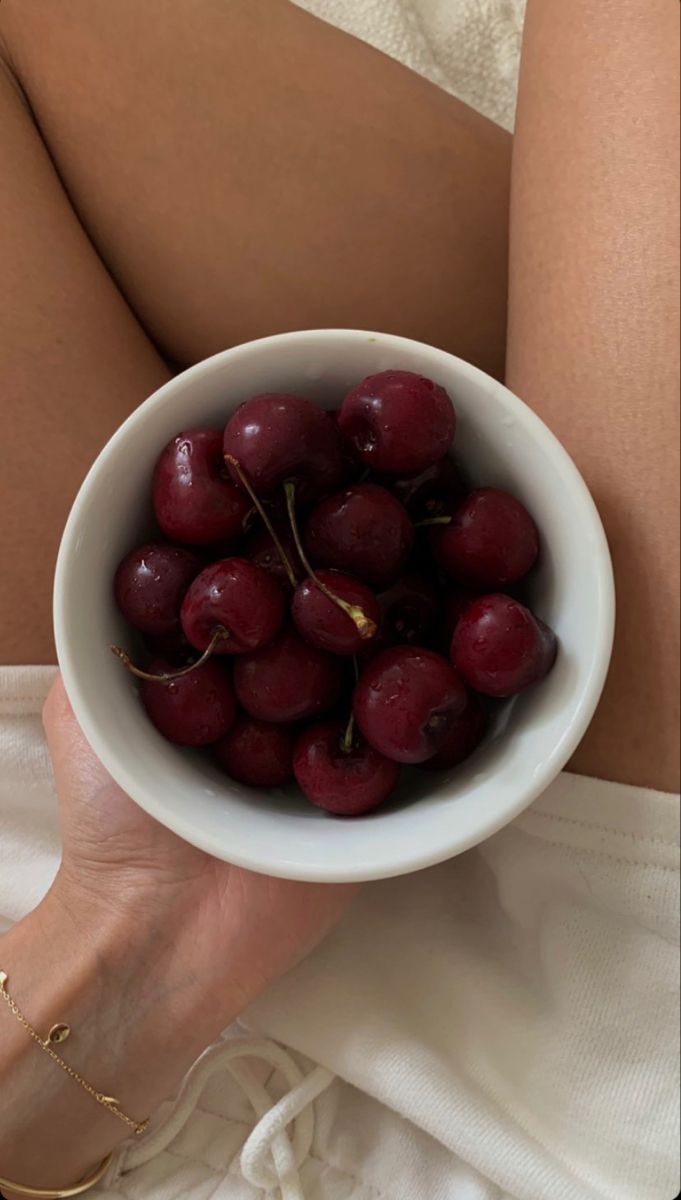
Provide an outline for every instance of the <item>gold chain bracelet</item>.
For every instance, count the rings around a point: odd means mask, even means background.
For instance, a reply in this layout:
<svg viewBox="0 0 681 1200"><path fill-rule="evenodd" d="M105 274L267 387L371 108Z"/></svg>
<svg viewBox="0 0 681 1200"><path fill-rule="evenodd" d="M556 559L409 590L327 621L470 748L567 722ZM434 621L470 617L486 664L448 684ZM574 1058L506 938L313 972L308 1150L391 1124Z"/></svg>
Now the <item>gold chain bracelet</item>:
<svg viewBox="0 0 681 1200"><path fill-rule="evenodd" d="M62 1022L52 1026L46 1039L41 1038L24 1015L7 990L8 975L0 968L0 995L16 1018L36 1044L70 1077L97 1102L137 1135L142 1135L149 1126L149 1118L140 1123L126 1115L120 1108L120 1102L114 1097L103 1093L94 1088L76 1071L65 1062L53 1049L53 1045L62 1043L67 1040L71 1033L70 1025Z"/></svg>

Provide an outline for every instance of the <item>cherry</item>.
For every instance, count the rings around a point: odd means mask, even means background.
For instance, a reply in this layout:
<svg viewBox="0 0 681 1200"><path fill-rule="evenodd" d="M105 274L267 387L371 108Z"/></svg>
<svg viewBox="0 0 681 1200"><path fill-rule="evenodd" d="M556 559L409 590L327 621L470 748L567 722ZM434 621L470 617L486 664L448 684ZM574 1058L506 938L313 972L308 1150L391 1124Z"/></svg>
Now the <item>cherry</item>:
<svg viewBox="0 0 681 1200"><path fill-rule="evenodd" d="M271 575L246 559L233 557L224 559L208 567L199 574L186 593L181 610L182 628L191 645L204 652L220 630L223 634L213 651L220 654L241 654L254 651L264 646L273 639L283 620L285 607L284 594Z"/></svg>
<svg viewBox="0 0 681 1200"><path fill-rule="evenodd" d="M295 484L288 480L284 486L291 529L300 561L309 577L308 583L315 585L316 589L320 593L345 616L349 617L355 628L360 641L373 637L377 628L376 622L369 613L365 612L361 604L349 601L333 588L333 580L327 582L310 564L301 539L295 507ZM334 640L340 635L340 645L345 644L347 639L344 633L346 627L327 614L323 624L325 630ZM304 608L309 611L310 603L314 604L318 616L323 609L315 599L304 601ZM321 622L312 618L307 623L311 628L316 625L317 633L323 632ZM370 610L375 611L374 597L370 592L368 595ZM355 591L359 581L350 579L351 588ZM353 637L353 644L357 644L357 639ZM346 576L346 589L349 583Z"/></svg>
<svg viewBox="0 0 681 1200"><path fill-rule="evenodd" d="M426 576L411 573L403 576L389 589L379 595L378 600L382 615L380 629L381 635L388 644L401 643L423 645L435 627L439 611L438 595L435 586Z"/></svg>
<svg viewBox="0 0 681 1200"><path fill-rule="evenodd" d="M241 782L254 787L277 787L285 785L293 778L292 756L296 730L286 726L262 722L247 716L240 716L225 736L215 746L215 754L228 775Z"/></svg>
<svg viewBox="0 0 681 1200"><path fill-rule="evenodd" d="M467 705L452 725L444 743L433 757L421 765L428 769L446 769L454 767L470 756L482 740L486 731L488 720L487 713L480 700L475 694L469 694Z"/></svg>
<svg viewBox="0 0 681 1200"><path fill-rule="evenodd" d="M557 640L553 631L520 602L504 594L491 594L480 597L468 606L456 625L451 646L451 658L456 667L474 690L489 696L502 698L514 695L542 679L553 666L557 651Z"/></svg>
<svg viewBox="0 0 681 1200"><path fill-rule="evenodd" d="M355 657L360 671L380 653L392 644L383 634L379 626L377 633L370 639L364 642L361 648L357 653Z"/></svg>
<svg viewBox="0 0 681 1200"><path fill-rule="evenodd" d="M403 504L412 520L416 522L451 513L453 507L463 496L466 490L459 471L450 457L446 456L416 475L390 480L381 480Z"/></svg>
<svg viewBox="0 0 681 1200"><path fill-rule="evenodd" d="M110 648L141 681L140 699L153 723L168 740L190 747L213 745L215 757L230 777L257 788L281 787L294 776L313 804L339 815L358 815L379 806L397 785L401 762L448 770L464 760L484 738L490 697L503 699L539 681L554 665L557 636L517 598L539 552L538 530L520 501L496 487L482 487L468 493L449 453L457 421L447 393L437 384L412 372L392 370L368 377L348 393L339 411L327 412L301 395L254 395L233 414L224 432L196 427L180 434L163 449L154 471L153 504L160 527L170 542L151 541L134 549L118 565L113 592L124 618L141 633L152 661L146 672L118 645ZM222 657L233 654L233 683ZM352 714L345 728L349 695L353 687ZM288 590L291 622L284 625ZM423 647L446 646L444 656ZM442 571L455 582L443 589Z"/></svg>
<svg viewBox="0 0 681 1200"><path fill-rule="evenodd" d="M187 666L197 660L196 648L189 643L181 628L168 634L157 636L149 636L145 637L145 643L151 657L163 659L174 669Z"/></svg>
<svg viewBox="0 0 681 1200"><path fill-rule="evenodd" d="M355 689L353 709L357 725L371 746L394 761L405 763L420 763L433 756L447 740L452 726L466 705L467 691L460 677L445 658L425 649L400 646L386 649L366 666Z"/></svg>
<svg viewBox="0 0 681 1200"><path fill-rule="evenodd" d="M305 549L315 565L332 568L357 576L371 585L385 588L395 581L403 568L413 544L413 529L405 509L386 489L373 483L355 484L321 501L310 514L305 533Z"/></svg>
<svg viewBox="0 0 681 1200"><path fill-rule="evenodd" d="M114 579L114 595L121 613L131 625L145 634L157 636L170 634L179 629L181 603L186 590L203 565L201 559L189 550L163 543L146 543L128 553L120 563Z"/></svg>
<svg viewBox="0 0 681 1200"><path fill-rule="evenodd" d="M320 588L320 583L349 606L361 613L375 633L380 617L379 605L374 595L367 586L358 580L335 571L320 570L315 578L309 577L300 584L294 594L291 610L293 620L301 636L311 645L338 655L351 655L356 653L364 646L366 641L356 623L345 611Z"/></svg>
<svg viewBox="0 0 681 1200"><path fill-rule="evenodd" d="M473 588L492 590L514 583L526 575L536 561L539 549L538 532L533 519L521 503L508 493L497 488L485 487L471 492L455 509L450 523L434 526L430 534L432 552L445 571L458 581Z"/></svg>
<svg viewBox="0 0 681 1200"><path fill-rule="evenodd" d="M449 656L452 639L457 623L464 612L474 600L478 598L478 594L467 589L455 587L449 589L445 594L438 637L438 645L444 655Z"/></svg>
<svg viewBox="0 0 681 1200"><path fill-rule="evenodd" d="M339 695L343 672L342 661L309 645L290 628L284 628L275 640L256 653L239 657L235 662L234 679L236 694L245 711L259 720L278 723L295 721L320 714L332 707Z"/></svg>
<svg viewBox="0 0 681 1200"><path fill-rule="evenodd" d="M340 721L330 721L309 727L301 733L295 746L293 763L296 779L302 791L311 802L331 813L342 816L358 816L377 808L396 787L400 772L399 764L384 757L355 734L349 746L344 736L344 724Z"/></svg>
<svg viewBox="0 0 681 1200"><path fill-rule="evenodd" d="M389 474L406 475L420 472L444 456L450 448L455 430L455 413L446 391L432 381L408 371L390 370L368 377L348 393L342 404L339 420L340 429L351 442L357 456L365 465Z"/></svg>
<svg viewBox="0 0 681 1200"><path fill-rule="evenodd" d="M341 430L339 421L341 409L329 410L327 414L334 424L339 436L344 469L342 483L347 485L358 480L362 474L367 472L360 461L356 457L352 443L345 436Z"/></svg>
<svg viewBox="0 0 681 1200"><path fill-rule="evenodd" d="M236 709L233 692L228 673L221 664L212 661L196 667L191 673L166 682L146 678L140 685L140 697L148 715L159 732L171 742L188 747L197 747L216 742L226 734L235 717ZM171 668L165 660L154 659L148 669L150 675L162 675Z"/></svg>
<svg viewBox="0 0 681 1200"><path fill-rule="evenodd" d="M284 562L267 528L259 527L250 534L244 543L242 549L243 556L273 576L283 589L288 590L292 585ZM293 534L288 523L276 520L273 525L279 541L295 575L301 576L305 574L299 559Z"/></svg>
<svg viewBox="0 0 681 1200"><path fill-rule="evenodd" d="M222 455L222 435L218 430L197 428L179 434L163 450L156 465L153 482L153 504L157 520L164 534L174 540L190 544L201 544L233 538L241 533L243 521L250 508L247 498L228 478Z"/></svg>
<svg viewBox="0 0 681 1200"><path fill-rule="evenodd" d="M307 503L336 488L342 480L344 471L341 443L335 424L324 410L304 397L282 394L264 394L256 396L241 404L229 421L224 433L223 451L233 476L240 484L242 480L234 459L259 497L267 496L287 480L295 482L298 501Z"/></svg>

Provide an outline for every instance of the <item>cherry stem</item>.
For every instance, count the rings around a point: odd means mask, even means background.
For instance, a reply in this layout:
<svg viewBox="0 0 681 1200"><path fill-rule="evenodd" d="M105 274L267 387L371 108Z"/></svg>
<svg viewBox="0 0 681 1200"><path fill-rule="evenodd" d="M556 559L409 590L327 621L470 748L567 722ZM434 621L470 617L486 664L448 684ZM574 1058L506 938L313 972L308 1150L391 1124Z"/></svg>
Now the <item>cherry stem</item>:
<svg viewBox="0 0 681 1200"><path fill-rule="evenodd" d="M354 733L354 712L351 711L350 717L343 737L341 743L341 749L343 753L350 753L353 747Z"/></svg>
<svg viewBox="0 0 681 1200"><path fill-rule="evenodd" d="M292 587L296 588L299 582L282 544L263 506L252 487L238 460L230 454L224 454L224 461L234 468L240 483L251 499L274 543Z"/></svg>
<svg viewBox="0 0 681 1200"><path fill-rule="evenodd" d="M376 623L368 618L360 606L351 604L343 599L335 593L318 577L307 558L300 538L295 511L295 482L287 481L284 485L288 513L295 544L302 564L304 568L317 587L339 608L348 615L355 625L362 639L370 639L376 633L377 627Z"/></svg>
<svg viewBox="0 0 681 1200"><path fill-rule="evenodd" d="M413 528L419 528L428 526L447 525L452 522L452 516L440 516L429 518L414 523Z"/></svg>
<svg viewBox="0 0 681 1200"><path fill-rule="evenodd" d="M230 634L224 626L218 626L208 646L199 659L194 663L185 668L169 673L152 674L142 670L135 665L128 654L120 647L114 645L110 646L112 653L121 660L128 670L135 676L144 680L163 683L171 681L186 675L203 665L212 655L217 645L222 641L229 638Z"/></svg>

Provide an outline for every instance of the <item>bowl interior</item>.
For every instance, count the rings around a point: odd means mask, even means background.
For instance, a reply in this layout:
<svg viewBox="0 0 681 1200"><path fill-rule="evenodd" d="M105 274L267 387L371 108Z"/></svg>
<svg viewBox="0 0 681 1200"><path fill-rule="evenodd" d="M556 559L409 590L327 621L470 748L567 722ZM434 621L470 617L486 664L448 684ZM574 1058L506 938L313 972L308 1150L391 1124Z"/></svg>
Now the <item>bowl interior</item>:
<svg viewBox="0 0 681 1200"><path fill-rule="evenodd" d="M513 818L549 784L571 755L593 713L607 670L612 640L613 600L611 568L603 531L592 500L574 465L544 425L512 394L478 370L442 351L392 336L354 331L314 331L273 337L225 352L177 376L136 411L102 451L79 493L64 534L55 581L55 624L59 660L72 704L91 745L118 783L152 815L194 844L219 857L253 869L287 877L332 881L386 877L429 865L472 846ZM365 375L391 367L421 371L448 389L457 410L456 455L474 482L498 485L514 492L535 516L542 536L540 563L530 582L531 603L560 637L560 653L552 675L538 687L505 706L489 738L463 766L444 774L409 771L396 799L378 813L353 821L331 818L306 803L294 790L265 792L249 789L227 779L205 755L176 749L158 735L141 710L134 681L109 652L110 643L130 644L130 635L112 601L112 576L122 555L151 532L150 479L161 447L181 429L201 424L222 426L239 402L260 391L293 391L335 408L348 389Z"/></svg>

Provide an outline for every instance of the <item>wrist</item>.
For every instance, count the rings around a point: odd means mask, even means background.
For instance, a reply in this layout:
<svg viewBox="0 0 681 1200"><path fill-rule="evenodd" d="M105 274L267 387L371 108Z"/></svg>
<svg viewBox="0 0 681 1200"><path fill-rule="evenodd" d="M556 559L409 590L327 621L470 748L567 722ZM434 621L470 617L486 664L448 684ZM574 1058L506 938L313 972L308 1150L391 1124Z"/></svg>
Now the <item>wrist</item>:
<svg viewBox="0 0 681 1200"><path fill-rule="evenodd" d="M73 1033L56 1051L96 1090L119 1098L121 1110L139 1123L152 1114L162 1100L174 1093L191 1063L237 1013L226 998L219 1014L206 1004L199 979L183 968L182 939L173 944L171 922L145 903L144 894L125 896L125 903L111 904L73 886L67 875L60 874L48 895L33 912L0 940L0 966L8 975L8 990L41 1038L57 1022L68 1022ZM132 1132L48 1058L4 1004L0 1004L0 1072L4 1082L0 1097L0 1173L32 1186L64 1186L75 1182Z"/></svg>
<svg viewBox="0 0 681 1200"><path fill-rule="evenodd" d="M48 894L31 916L53 930L59 925L73 937L115 991L137 998L139 1004L153 1006L155 997L163 997L161 1025L165 1029L189 1020L207 1041L213 1040L252 1000L260 988L253 975L241 929L226 911L221 922L219 945L215 944L214 920L207 918L204 880L162 878L154 871L111 872L111 879L102 871L91 880L63 864Z"/></svg>
<svg viewBox="0 0 681 1200"><path fill-rule="evenodd" d="M43 938L51 943L69 938L77 949L78 1002L96 997L97 1008L110 1030L111 1061L133 1057L127 1064L131 1092L154 1107L168 1095L168 1082L179 1080L196 1056L232 1022L251 997L226 982L231 974L229 948L224 946L222 956L200 945L200 898L187 894L186 888L141 877L127 879L123 888L91 889L60 870L50 891L29 919L40 923ZM153 1065L155 1084L148 1076Z"/></svg>

